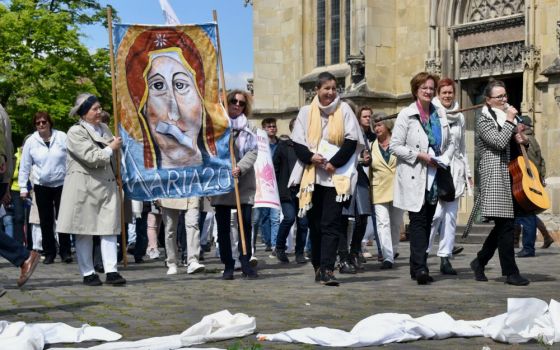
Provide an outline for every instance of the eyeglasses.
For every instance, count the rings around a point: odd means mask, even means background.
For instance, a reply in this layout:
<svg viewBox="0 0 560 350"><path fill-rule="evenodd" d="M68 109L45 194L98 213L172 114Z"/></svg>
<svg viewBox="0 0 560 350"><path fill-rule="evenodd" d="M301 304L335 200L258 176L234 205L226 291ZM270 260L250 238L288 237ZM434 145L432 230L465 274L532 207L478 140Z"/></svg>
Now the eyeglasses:
<svg viewBox="0 0 560 350"><path fill-rule="evenodd" d="M435 89L436 88L432 87L421 86L419 89L423 91L435 91Z"/></svg>
<svg viewBox="0 0 560 350"><path fill-rule="evenodd" d="M506 94L501 94L503 95L493 96L489 98L494 98L500 100L505 99L509 96Z"/></svg>
<svg viewBox="0 0 560 350"><path fill-rule="evenodd" d="M43 125L47 125L48 123L48 121L44 120L39 120L35 122L35 125L38 126Z"/></svg>
<svg viewBox="0 0 560 350"><path fill-rule="evenodd" d="M241 107L245 107L246 105L246 101L237 100L236 98L233 98L229 100L229 103L233 105L237 105Z"/></svg>

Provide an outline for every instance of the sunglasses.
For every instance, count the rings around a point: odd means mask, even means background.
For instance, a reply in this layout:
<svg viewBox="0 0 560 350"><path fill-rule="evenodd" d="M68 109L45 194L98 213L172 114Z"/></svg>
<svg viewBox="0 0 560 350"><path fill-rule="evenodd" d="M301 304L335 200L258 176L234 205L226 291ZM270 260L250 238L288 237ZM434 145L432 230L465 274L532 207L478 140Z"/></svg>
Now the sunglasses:
<svg viewBox="0 0 560 350"><path fill-rule="evenodd" d="M37 126L43 125L47 125L48 123L48 121L44 120L38 120L40 121L36 121L35 124Z"/></svg>
<svg viewBox="0 0 560 350"><path fill-rule="evenodd" d="M246 106L246 102L244 101L238 100L235 98L233 98L229 100L229 103L233 105L237 105L241 107L245 107Z"/></svg>

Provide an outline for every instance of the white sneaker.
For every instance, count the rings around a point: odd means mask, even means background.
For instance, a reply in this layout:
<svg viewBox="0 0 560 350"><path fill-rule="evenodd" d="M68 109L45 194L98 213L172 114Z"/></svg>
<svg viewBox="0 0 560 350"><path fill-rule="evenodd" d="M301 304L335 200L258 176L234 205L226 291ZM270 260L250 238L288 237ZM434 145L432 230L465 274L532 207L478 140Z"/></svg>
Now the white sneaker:
<svg viewBox="0 0 560 350"><path fill-rule="evenodd" d="M160 255L159 250L156 248L150 248L149 250L148 248L147 254L149 258L150 259L152 260L159 259Z"/></svg>
<svg viewBox="0 0 560 350"><path fill-rule="evenodd" d="M177 264L173 263L168 263L168 268L167 275L174 275L178 273L178 271Z"/></svg>
<svg viewBox="0 0 560 350"><path fill-rule="evenodd" d="M188 274L192 274L202 272L205 270L205 265L201 264L197 261L192 261L188 264L187 268L187 272Z"/></svg>
<svg viewBox="0 0 560 350"><path fill-rule="evenodd" d="M258 263L258 259L254 256L251 256L250 260L249 261L249 262L252 267L257 267Z"/></svg>

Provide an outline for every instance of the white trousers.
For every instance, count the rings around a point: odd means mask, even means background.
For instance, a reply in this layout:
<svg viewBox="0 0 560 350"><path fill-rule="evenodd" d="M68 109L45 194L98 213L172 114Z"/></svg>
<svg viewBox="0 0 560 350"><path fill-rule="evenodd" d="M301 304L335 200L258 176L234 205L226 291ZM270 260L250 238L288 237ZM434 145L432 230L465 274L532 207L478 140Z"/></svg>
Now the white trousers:
<svg viewBox="0 0 560 350"><path fill-rule="evenodd" d="M95 273L93 259L93 236L91 235L75 234L75 244L77 260L80 272L82 276L88 276ZM100 244L101 252L105 273L117 272L117 235L100 235Z"/></svg>
<svg viewBox="0 0 560 350"><path fill-rule="evenodd" d="M198 262L200 251L200 235L198 219L199 220L199 208L185 210L184 218L186 234L187 256L187 264L194 262ZM177 246L177 231L178 221L181 210L178 209L162 208L162 218L165 228L165 245L167 257L167 263L177 264L178 247ZM180 234L185 234L185 231Z"/></svg>
<svg viewBox="0 0 560 350"><path fill-rule="evenodd" d="M38 251L42 250L42 232L39 224L31 224L32 231L33 249Z"/></svg>
<svg viewBox="0 0 560 350"><path fill-rule="evenodd" d="M457 214L459 203L459 197L452 202L438 201L435 213L433 218L428 248L426 253L430 253L435 236L439 234L439 244L437 256L442 257L451 257L453 248L455 243L456 227Z"/></svg>
<svg viewBox="0 0 560 350"><path fill-rule="evenodd" d="M380 242L381 249L384 260L394 263L394 255L398 252L398 248L400 237L400 231L403 221L403 215L404 211L401 209L393 206L392 202L375 205L375 212L377 224L377 230Z"/></svg>
<svg viewBox="0 0 560 350"><path fill-rule="evenodd" d="M215 213L212 211L208 212L207 213L205 219L203 223L203 227L200 228L201 235L200 236L200 243L206 245L208 242L208 240L213 231L214 225L214 219Z"/></svg>

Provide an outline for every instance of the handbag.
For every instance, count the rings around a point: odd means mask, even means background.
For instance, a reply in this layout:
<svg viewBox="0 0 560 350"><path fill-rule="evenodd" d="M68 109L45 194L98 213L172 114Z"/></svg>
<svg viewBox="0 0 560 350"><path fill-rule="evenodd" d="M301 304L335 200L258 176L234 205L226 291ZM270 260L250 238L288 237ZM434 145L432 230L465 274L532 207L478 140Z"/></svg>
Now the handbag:
<svg viewBox="0 0 560 350"><path fill-rule="evenodd" d="M455 200L455 189L452 176L449 167L444 168L442 167L437 167L436 179L438 195L439 199L447 202L451 202Z"/></svg>

